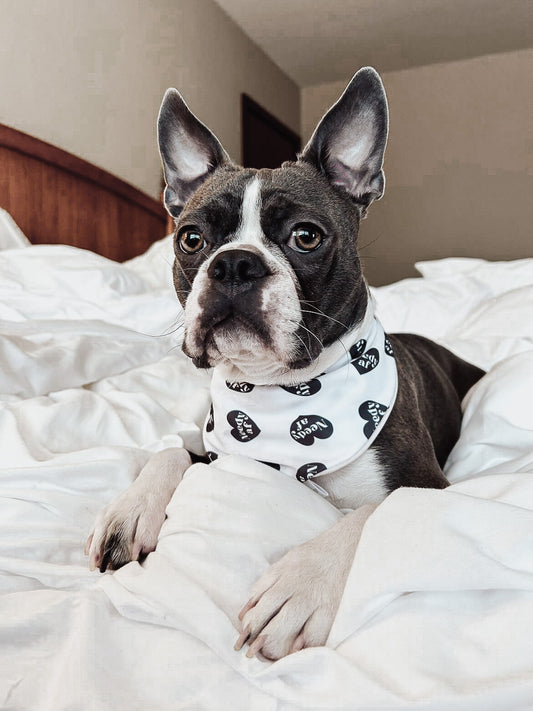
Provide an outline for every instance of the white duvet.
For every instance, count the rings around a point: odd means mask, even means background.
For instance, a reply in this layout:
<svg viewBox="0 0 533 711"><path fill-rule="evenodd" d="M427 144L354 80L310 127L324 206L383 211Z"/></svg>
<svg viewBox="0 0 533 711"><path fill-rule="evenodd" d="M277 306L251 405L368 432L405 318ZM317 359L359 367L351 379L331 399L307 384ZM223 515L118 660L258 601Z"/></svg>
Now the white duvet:
<svg viewBox="0 0 533 711"><path fill-rule="evenodd" d="M207 407L207 376L193 369L179 350L181 313L170 282L171 245L167 238L141 257L122 266L88 252L61 246L20 247L0 251L0 708L6 711L101 711L356 709L430 709L478 711L533 708L533 265L533 259L498 264L464 258L419 264L423 276L373 290L385 330L408 330L428 335L491 372L466 396L463 433L446 466L452 486L443 491L404 489L394 492L367 521L327 647L304 650L272 664L234 652L236 616L256 578L291 546L318 533L342 515L317 494L269 467L238 458L222 458L214 465L192 467L170 503L156 552L111 574L89 573L82 547L98 509L132 481L152 451L171 446L199 447L199 427Z"/></svg>

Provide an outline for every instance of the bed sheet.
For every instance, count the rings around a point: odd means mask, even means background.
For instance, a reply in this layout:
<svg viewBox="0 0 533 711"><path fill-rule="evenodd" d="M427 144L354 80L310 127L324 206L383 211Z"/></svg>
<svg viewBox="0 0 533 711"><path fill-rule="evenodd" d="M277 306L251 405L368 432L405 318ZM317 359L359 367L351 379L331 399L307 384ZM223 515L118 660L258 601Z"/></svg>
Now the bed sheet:
<svg viewBox="0 0 533 711"><path fill-rule="evenodd" d="M430 336L491 372L465 398L463 432L446 465L451 485L446 491L404 489L394 492L367 521L327 646L299 652L272 664L234 651L236 616L256 578L289 548L330 526L341 514L312 490L263 465L233 456L190 468L170 503L156 551L141 565L133 563L114 573L88 572L83 544L98 509L132 481L152 451L181 444L198 451L201 425L208 403L208 375L195 370L179 350L182 315L170 285L171 242L168 237L134 260L120 265L83 250L60 246L38 246L0 251L0 709L164 710L421 709L520 709L533 705L533 638L528 627L533 611L533 260L493 263L463 258L418 264L423 277L372 290L377 309L387 331L408 330Z"/></svg>

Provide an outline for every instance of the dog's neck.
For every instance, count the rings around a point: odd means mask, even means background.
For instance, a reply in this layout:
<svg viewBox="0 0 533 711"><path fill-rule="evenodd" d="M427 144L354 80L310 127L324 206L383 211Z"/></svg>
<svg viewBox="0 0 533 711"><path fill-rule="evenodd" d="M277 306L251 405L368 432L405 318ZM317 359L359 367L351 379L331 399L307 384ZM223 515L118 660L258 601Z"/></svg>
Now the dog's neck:
<svg viewBox="0 0 533 711"><path fill-rule="evenodd" d="M325 348L311 365L301 369L280 370L279 365L271 360L257 363L257 358L243 356L243 362L224 362L217 365L217 370L225 380L232 382L239 382L244 381L256 385L293 385L313 379L328 369L346 353L351 346L367 334L375 317L375 311L372 296L368 290L368 304L362 321L353 328L347 331L333 343Z"/></svg>

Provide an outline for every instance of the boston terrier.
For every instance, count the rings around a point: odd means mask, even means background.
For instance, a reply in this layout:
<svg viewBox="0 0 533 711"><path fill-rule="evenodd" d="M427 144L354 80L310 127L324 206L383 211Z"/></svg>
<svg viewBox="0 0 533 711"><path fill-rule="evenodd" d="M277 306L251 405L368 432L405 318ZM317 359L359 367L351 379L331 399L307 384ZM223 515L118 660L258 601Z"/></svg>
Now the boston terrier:
<svg viewBox="0 0 533 711"><path fill-rule="evenodd" d="M336 104L325 114L299 158L276 169L248 169L235 166L213 133L192 114L176 89L166 91L158 119L159 143L166 182L165 205L175 220L173 275L176 291L185 313L184 351L198 368L213 368L211 409L204 427L204 450L210 462L225 454L239 454L263 462L311 487L338 507L351 510L335 526L287 553L260 578L240 614L241 633L234 648L273 659L326 642L365 520L380 502L397 487L447 487L442 468L460 432L462 398L484 373L426 338L409 334L386 335L378 320L357 252L358 227L372 202L384 193L383 161L388 131L388 107L380 76L370 67L357 72ZM195 456L175 447L154 455L131 486L99 515L86 547L92 569L115 569L154 549L169 500Z"/></svg>

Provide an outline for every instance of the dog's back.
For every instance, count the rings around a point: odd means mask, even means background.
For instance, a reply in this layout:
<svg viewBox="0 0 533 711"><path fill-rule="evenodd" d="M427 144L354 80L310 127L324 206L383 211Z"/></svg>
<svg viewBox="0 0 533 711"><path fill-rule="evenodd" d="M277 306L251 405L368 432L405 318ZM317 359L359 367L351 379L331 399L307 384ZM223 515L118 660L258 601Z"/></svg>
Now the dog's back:
<svg viewBox="0 0 533 711"><path fill-rule="evenodd" d="M422 336L408 333L393 334L392 338L400 347L413 354L416 359L422 364L426 358L430 359L432 364L436 363L448 377L455 390L460 402L468 391L485 373L482 369L460 358L444 347Z"/></svg>
<svg viewBox="0 0 533 711"><path fill-rule="evenodd" d="M426 338L415 334L401 333L389 335L395 354L399 378L399 388L398 399L404 403L404 412L417 414L429 432L438 464L442 468L460 433L461 419L461 401L468 391L485 373L481 369L463 360L445 348ZM417 442L414 434L412 445L415 450L421 446L421 442ZM432 486L426 483L422 486Z"/></svg>

